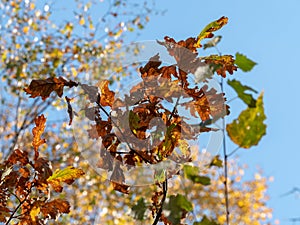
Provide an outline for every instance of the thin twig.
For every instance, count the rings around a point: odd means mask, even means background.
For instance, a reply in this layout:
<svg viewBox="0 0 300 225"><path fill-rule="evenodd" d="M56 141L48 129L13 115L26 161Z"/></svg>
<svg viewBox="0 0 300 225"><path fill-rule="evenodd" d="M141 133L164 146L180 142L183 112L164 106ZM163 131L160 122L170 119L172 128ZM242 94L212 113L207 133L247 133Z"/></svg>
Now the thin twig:
<svg viewBox="0 0 300 225"><path fill-rule="evenodd" d="M159 210L156 215L155 219L152 225L157 225L162 214L163 208L164 203L166 199L168 188L168 184L167 175L166 178L162 185L163 185L163 196L161 201Z"/></svg>
<svg viewBox="0 0 300 225"><path fill-rule="evenodd" d="M227 157L229 157L233 155L235 153L241 148L239 147L237 147L237 148L233 150L233 151L228 154L227 153Z"/></svg>
<svg viewBox="0 0 300 225"><path fill-rule="evenodd" d="M177 99L172 111L170 117L169 116L168 122L170 123L171 120L174 115L176 110L179 103L180 97L181 97L180 95Z"/></svg>
<svg viewBox="0 0 300 225"><path fill-rule="evenodd" d="M225 191L224 189L225 198L226 216L226 224L229 225L229 214L230 216L229 207L229 200L228 183L228 157L226 147L225 129L226 124L225 117L222 118L223 126L223 130L222 128L223 136L223 146L224 164L224 174L225 178L224 183ZM220 81L221 86L221 90L223 94L224 92L224 85L223 78L221 78L221 83Z"/></svg>

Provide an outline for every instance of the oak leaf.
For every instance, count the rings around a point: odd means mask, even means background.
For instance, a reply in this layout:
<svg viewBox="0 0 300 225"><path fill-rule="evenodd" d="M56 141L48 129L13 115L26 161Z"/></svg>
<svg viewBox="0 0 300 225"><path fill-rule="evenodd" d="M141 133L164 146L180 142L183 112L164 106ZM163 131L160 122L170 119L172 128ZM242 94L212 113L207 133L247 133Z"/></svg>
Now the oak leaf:
<svg viewBox="0 0 300 225"><path fill-rule="evenodd" d="M75 82L70 80L70 81L65 80L63 77L55 78L57 77L51 77L46 79L32 80L29 86L30 87L24 88L25 93L30 94L31 99L39 96L42 97L42 100L46 100L50 95L54 90L60 98L63 94L63 88L66 86L71 87L78 86L78 83Z"/></svg>
<svg viewBox="0 0 300 225"><path fill-rule="evenodd" d="M44 204L44 205L40 207L40 210L45 217L49 217L49 215L51 219L55 219L56 218L58 214L65 213L69 213L70 211L70 205L68 201L60 199L56 199L54 200L53 200Z"/></svg>
<svg viewBox="0 0 300 225"><path fill-rule="evenodd" d="M71 166L68 167L61 170L56 170L53 174L53 175L48 178L47 181L48 183L52 185L52 186L56 192L61 192L62 190L61 182L63 182L68 184L72 184L74 181L76 179L80 177L85 174L82 169L78 169Z"/></svg>
<svg viewBox="0 0 300 225"><path fill-rule="evenodd" d="M229 55L221 55L223 56L215 55L209 55L211 56L204 57L205 63L215 65L217 74L220 75L225 78L226 76L226 72L230 73L232 75L235 70L236 72L238 67L235 64L235 62L233 56Z"/></svg>
<svg viewBox="0 0 300 225"><path fill-rule="evenodd" d="M43 114L42 115L37 117L34 121L36 126L32 129L33 138L32 145L34 147L35 155L35 159L39 158L38 157L38 150L39 146L45 143L46 143L46 141L45 139L41 139L41 135L43 134L45 127L46 119Z"/></svg>

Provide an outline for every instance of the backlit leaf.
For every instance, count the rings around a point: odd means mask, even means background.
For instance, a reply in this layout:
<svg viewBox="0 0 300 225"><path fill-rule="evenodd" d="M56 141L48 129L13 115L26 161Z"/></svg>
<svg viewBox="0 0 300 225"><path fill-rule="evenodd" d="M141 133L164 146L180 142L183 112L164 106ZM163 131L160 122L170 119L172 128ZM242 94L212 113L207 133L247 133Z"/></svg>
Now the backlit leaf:
<svg viewBox="0 0 300 225"><path fill-rule="evenodd" d="M235 57L236 55L235 63L242 71L247 72L251 71L252 69L257 63L251 60L244 55L239 53L236 53Z"/></svg>
<svg viewBox="0 0 300 225"><path fill-rule="evenodd" d="M40 211L40 208L38 206L34 206L31 210L30 212L30 216L32 221L35 222L38 215Z"/></svg>
<svg viewBox="0 0 300 225"><path fill-rule="evenodd" d="M234 79L235 80L229 80L227 81L228 85L230 85L235 91L238 95L239 98L243 101L250 107L255 107L256 105L256 101L251 94L246 93L246 91L251 91L255 93L257 93L257 91L248 86L242 85L241 82L238 81Z"/></svg>
<svg viewBox="0 0 300 225"><path fill-rule="evenodd" d="M43 134L45 127L46 119L43 114L42 115L37 117L34 121L36 126L34 127L32 131L33 137L32 145L33 145L35 152L35 158L38 158L38 150L39 146L45 143L46 141L45 139L41 139L41 135Z"/></svg>
<svg viewBox="0 0 300 225"><path fill-rule="evenodd" d="M68 167L61 170L57 170L53 173L54 174L47 179L47 180L49 184L51 184L55 191L60 192L62 189L61 183L64 182L68 184L70 184L74 182L74 180L80 177L85 174L84 173L83 170L75 168L71 166Z"/></svg>
<svg viewBox="0 0 300 225"><path fill-rule="evenodd" d="M110 91L108 85L109 85L109 81L107 80L103 80L105 81L101 81L99 86L100 86L101 93L100 100L100 104L103 106L108 106L112 107L112 105L114 102L114 97L115 93L112 91Z"/></svg>
<svg viewBox="0 0 300 225"><path fill-rule="evenodd" d="M212 32L213 32L220 29L221 28L228 23L228 18L223 16L219 19L215 21L212 22L205 27L200 33L197 38L197 43L195 45L196 48L201 48L202 46L200 42L204 39L207 38L212 38L214 36Z"/></svg>
<svg viewBox="0 0 300 225"><path fill-rule="evenodd" d="M226 129L230 138L234 143L243 148L249 148L253 146L258 144L261 139L266 133L266 125L263 123L266 118L264 113L263 100L263 93L261 93L257 100L255 109L248 107L246 110L242 111L238 118L233 121L232 123L227 125Z"/></svg>
<svg viewBox="0 0 300 225"><path fill-rule="evenodd" d="M57 77L51 77L46 79L32 80L29 86L30 87L24 88L24 91L28 94L30 94L30 97L33 98L40 96L42 97L42 101L49 97L52 92L55 91L60 98L63 94L63 90L64 86L73 87L79 85L75 82L70 80L70 81L65 80L63 77L55 78Z"/></svg>

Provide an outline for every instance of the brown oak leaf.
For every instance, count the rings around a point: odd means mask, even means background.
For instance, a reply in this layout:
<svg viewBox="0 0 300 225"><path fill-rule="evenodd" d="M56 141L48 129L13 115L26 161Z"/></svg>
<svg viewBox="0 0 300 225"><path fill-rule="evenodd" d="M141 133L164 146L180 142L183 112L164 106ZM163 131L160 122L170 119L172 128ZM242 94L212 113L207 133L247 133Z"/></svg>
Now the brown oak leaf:
<svg viewBox="0 0 300 225"><path fill-rule="evenodd" d="M66 80L62 77L57 78L55 77L51 77L46 79L32 80L29 86L30 87L24 88L25 93L30 94L31 99L39 96L42 97L42 100L46 100L50 95L54 90L60 98L63 94L63 88L66 86L71 87L78 86L78 83L75 82L71 80L69 81Z"/></svg>

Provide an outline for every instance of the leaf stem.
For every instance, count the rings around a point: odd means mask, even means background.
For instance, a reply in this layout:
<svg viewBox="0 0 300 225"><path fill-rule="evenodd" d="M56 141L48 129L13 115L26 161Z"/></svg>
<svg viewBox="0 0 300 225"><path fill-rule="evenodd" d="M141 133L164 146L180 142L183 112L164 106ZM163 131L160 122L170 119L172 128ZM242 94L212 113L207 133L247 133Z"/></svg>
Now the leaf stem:
<svg viewBox="0 0 300 225"><path fill-rule="evenodd" d="M239 147L237 147L237 148L233 150L233 151L228 154L227 153L227 157L229 157L233 155L235 153L241 148Z"/></svg>

